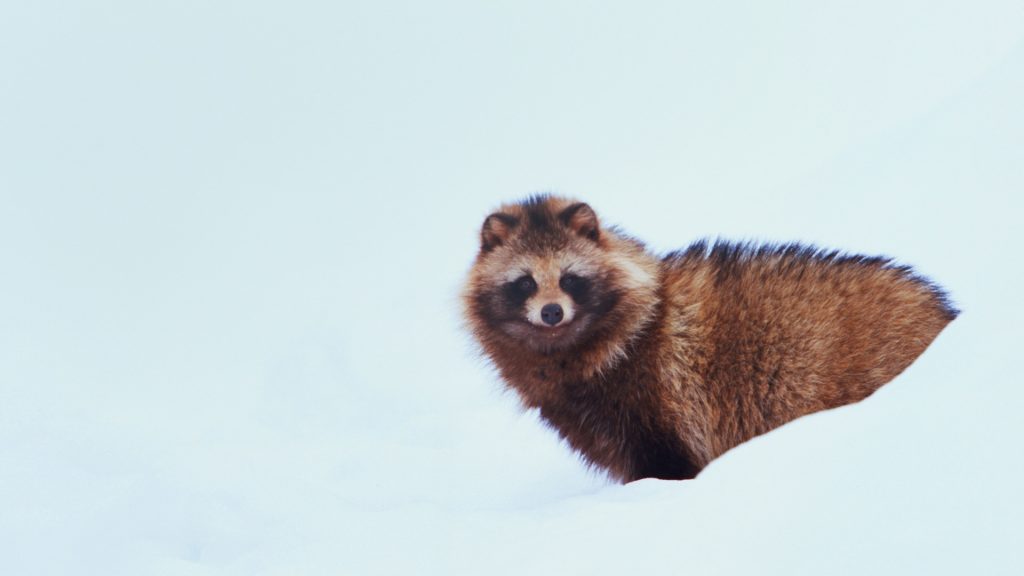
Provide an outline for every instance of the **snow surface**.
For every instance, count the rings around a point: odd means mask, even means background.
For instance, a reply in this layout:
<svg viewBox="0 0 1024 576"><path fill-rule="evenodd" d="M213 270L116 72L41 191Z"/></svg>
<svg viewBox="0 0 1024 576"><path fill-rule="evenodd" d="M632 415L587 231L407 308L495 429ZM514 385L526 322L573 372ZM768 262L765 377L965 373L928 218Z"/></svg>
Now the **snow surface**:
<svg viewBox="0 0 1024 576"><path fill-rule="evenodd" d="M823 2L784 3L404 3L4 2L0 15L0 574L327 574L1022 574L1024 393L1016 367L1022 323L1020 237L1024 168L1024 11L1019 2ZM459 327L457 295L483 217L496 204L542 189L585 197L603 216L665 252L703 236L804 242L900 259L947 287L964 313L905 374L861 404L802 419L731 451L690 482L643 481L620 487L590 472L499 384Z"/></svg>

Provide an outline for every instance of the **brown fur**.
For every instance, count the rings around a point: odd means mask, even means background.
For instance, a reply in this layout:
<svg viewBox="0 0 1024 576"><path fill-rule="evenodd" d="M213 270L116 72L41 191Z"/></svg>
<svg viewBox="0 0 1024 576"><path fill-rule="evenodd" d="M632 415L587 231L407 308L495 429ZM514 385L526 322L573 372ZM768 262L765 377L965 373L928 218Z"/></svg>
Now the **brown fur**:
<svg viewBox="0 0 1024 576"><path fill-rule="evenodd" d="M640 243L601 225L588 205L546 195L505 206L484 221L480 251L465 288L464 299L468 326L505 381L591 463L623 482L646 477L691 479L709 462L736 445L800 416L862 400L904 370L957 314L938 287L887 260L827 253L796 245L757 246L701 242L659 260ZM537 310L545 303L560 303L567 318L554 328L538 321Z"/></svg>

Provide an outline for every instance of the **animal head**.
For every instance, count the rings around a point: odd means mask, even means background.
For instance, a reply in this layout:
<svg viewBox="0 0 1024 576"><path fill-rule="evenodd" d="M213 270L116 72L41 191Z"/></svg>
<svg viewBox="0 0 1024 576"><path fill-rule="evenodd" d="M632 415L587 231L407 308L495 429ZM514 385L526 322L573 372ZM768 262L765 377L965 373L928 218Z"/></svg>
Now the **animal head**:
<svg viewBox="0 0 1024 576"><path fill-rule="evenodd" d="M587 204L559 197L535 196L522 202L506 205L485 218L480 233L480 250L468 283L465 297L468 315L478 335L500 340L502 345L520 347L542 353L550 353L571 348L613 327L617 311L630 290L655 285L656 271L635 261L635 256L643 251L642 246L602 227L595 211Z"/></svg>

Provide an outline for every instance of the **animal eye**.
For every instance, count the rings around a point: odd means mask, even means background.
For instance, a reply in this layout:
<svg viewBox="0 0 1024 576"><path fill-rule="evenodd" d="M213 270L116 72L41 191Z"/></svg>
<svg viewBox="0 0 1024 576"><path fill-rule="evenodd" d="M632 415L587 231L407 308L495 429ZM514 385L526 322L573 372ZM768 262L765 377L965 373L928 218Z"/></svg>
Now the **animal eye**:
<svg viewBox="0 0 1024 576"><path fill-rule="evenodd" d="M589 280L575 274L567 273L561 277L559 282L560 288L578 302L586 298L589 291Z"/></svg>
<svg viewBox="0 0 1024 576"><path fill-rule="evenodd" d="M516 281L515 286L518 291L523 294L532 294L537 288L535 280L530 276L525 276Z"/></svg>

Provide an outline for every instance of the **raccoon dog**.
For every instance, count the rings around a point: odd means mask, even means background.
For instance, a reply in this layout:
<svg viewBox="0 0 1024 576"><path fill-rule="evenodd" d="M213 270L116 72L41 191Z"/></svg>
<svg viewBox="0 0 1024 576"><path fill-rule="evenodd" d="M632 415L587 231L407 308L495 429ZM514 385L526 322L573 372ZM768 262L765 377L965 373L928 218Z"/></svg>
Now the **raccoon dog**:
<svg viewBox="0 0 1024 576"><path fill-rule="evenodd" d="M642 243L602 225L589 205L549 195L503 206L484 220L479 251L462 295L469 328L506 383L590 463L623 482L643 478L688 479L728 449L800 416L862 400L904 370L957 314L939 287L884 258L842 255L797 245L771 246L699 242L660 258L647 251Z"/></svg>

